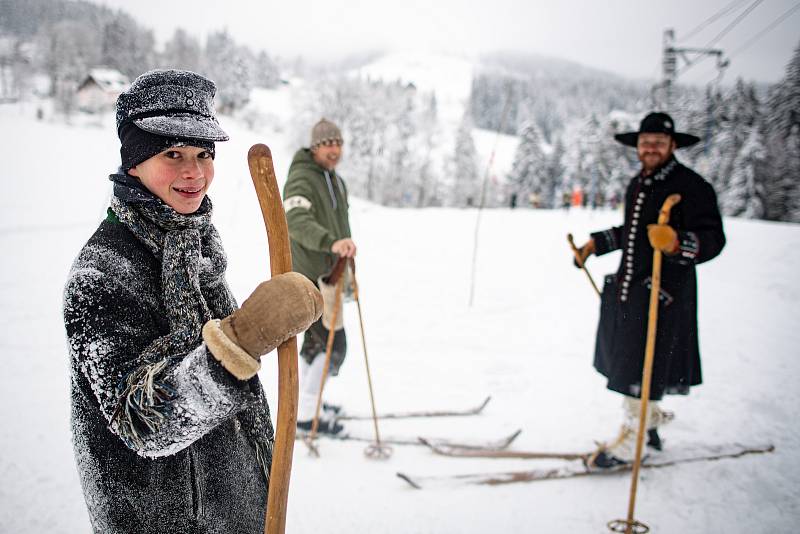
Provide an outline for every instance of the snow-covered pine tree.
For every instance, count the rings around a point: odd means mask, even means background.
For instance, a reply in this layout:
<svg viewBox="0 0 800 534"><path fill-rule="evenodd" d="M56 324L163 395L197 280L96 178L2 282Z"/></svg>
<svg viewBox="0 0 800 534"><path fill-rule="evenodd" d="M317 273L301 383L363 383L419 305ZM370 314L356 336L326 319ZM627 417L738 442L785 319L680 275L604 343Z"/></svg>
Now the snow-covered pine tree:
<svg viewBox="0 0 800 534"><path fill-rule="evenodd" d="M766 184L766 218L772 220L787 220L800 221L800 168L800 93L800 42L787 66L785 77L772 88L768 106L767 159L770 178Z"/></svg>
<svg viewBox="0 0 800 534"><path fill-rule="evenodd" d="M377 146L380 141L381 129L381 119L374 111L375 100L370 93L370 89L363 84L359 84L352 89L356 92L354 96L356 101L346 125L342 125L345 139L343 166L345 170L349 190L371 201L376 201L375 183L377 176L376 170Z"/></svg>
<svg viewBox="0 0 800 534"><path fill-rule="evenodd" d="M435 92L431 92L429 97L423 99L423 106L419 116L418 135L419 140L418 169L416 187L416 207L422 207L436 205L440 202L438 188L438 181L434 169L433 151L439 145L438 105Z"/></svg>
<svg viewBox="0 0 800 534"><path fill-rule="evenodd" d="M131 16L119 10L113 13L110 19L103 24L101 35L101 64L120 71L131 79L152 68L155 60L155 39L152 30L145 29L139 26Z"/></svg>
<svg viewBox="0 0 800 534"><path fill-rule="evenodd" d="M182 28L177 28L170 39L165 43L163 52L161 55L161 66L166 67L184 69L198 72L202 67L202 51L200 43L197 38L190 35Z"/></svg>
<svg viewBox="0 0 800 534"><path fill-rule="evenodd" d="M525 204L532 195L537 195L541 198L545 188L545 180L547 173L547 162L541 146L541 138L535 125L531 121L523 123L519 138L519 143L516 150L511 172L508 178L512 188L517 194L519 199Z"/></svg>
<svg viewBox="0 0 800 534"><path fill-rule="evenodd" d="M489 73L482 73L473 77L468 108L470 110L474 125L481 128L514 135L517 131L517 123L523 86L523 81L508 76Z"/></svg>
<svg viewBox="0 0 800 534"><path fill-rule="evenodd" d="M480 181L477 163L477 153L472 133L473 124L470 115L468 106L465 111L456 133L452 165L453 175L451 197L451 204L458 207L477 206L480 201Z"/></svg>
<svg viewBox="0 0 800 534"><path fill-rule="evenodd" d="M621 199L635 168L632 161L636 152L614 140L614 135L623 131L628 131L629 127L627 123L613 118L607 118L593 123L597 131L590 137L595 140L592 144L592 165L588 167L589 183L584 192L588 197L588 205L595 207L605 206L614 197Z"/></svg>
<svg viewBox="0 0 800 534"><path fill-rule="evenodd" d="M788 184L787 193L787 215L785 219L792 222L800 222L800 180L797 179L800 177L800 125L795 125L786 140L785 149L785 162L786 168L793 174L789 175L794 179Z"/></svg>
<svg viewBox="0 0 800 534"><path fill-rule="evenodd" d="M750 128L749 134L732 165L732 169L728 187L723 190L720 196L720 208L725 215L759 219L764 217L764 163L766 152L763 142L763 131L756 125Z"/></svg>
<svg viewBox="0 0 800 534"><path fill-rule="evenodd" d="M280 72L278 64L263 50L257 54L255 61L253 77L253 82L255 86L265 88L272 88L277 86L280 82Z"/></svg>
<svg viewBox="0 0 800 534"><path fill-rule="evenodd" d="M716 161L706 177L715 187L718 192L726 192L731 186L731 181L735 163L745 143L750 136L752 130L757 127L756 122L761 113L760 105L753 84L747 84L739 78L734 87L722 98L714 112L714 120L716 127L713 138L713 152Z"/></svg>
<svg viewBox="0 0 800 534"><path fill-rule="evenodd" d="M412 155L412 149L413 139L416 133L416 112L415 108L416 88L411 84L399 82L391 90L396 95L395 99L399 105L393 107L393 116L390 123L392 135L385 148L389 154L389 177L383 192L383 205L405 206L414 204L414 183L416 179L416 162Z"/></svg>
<svg viewBox="0 0 800 534"><path fill-rule="evenodd" d="M563 140L559 137L557 138L552 151L546 158L545 176L542 194L541 193L542 206L549 208L556 208L560 206L561 200L559 188L563 182L566 169L563 163L563 159L566 151Z"/></svg>
<svg viewBox="0 0 800 534"><path fill-rule="evenodd" d="M712 163L712 159L718 156L712 152L715 136L720 122L719 113L722 98L716 86L707 85L702 98L687 98L684 102L681 115L685 120L685 122L676 117L680 124L686 124L686 131L693 133L701 138L700 142L679 152L679 159L685 164L693 168L702 175L705 179L714 184L716 178L715 167Z"/></svg>
<svg viewBox="0 0 800 534"><path fill-rule="evenodd" d="M218 89L216 97L217 110L222 113L229 113L241 108L248 103L253 85L253 70L255 61L252 52L246 47L237 45L234 40L227 31L219 31L209 34L206 41L203 73L216 82Z"/></svg>

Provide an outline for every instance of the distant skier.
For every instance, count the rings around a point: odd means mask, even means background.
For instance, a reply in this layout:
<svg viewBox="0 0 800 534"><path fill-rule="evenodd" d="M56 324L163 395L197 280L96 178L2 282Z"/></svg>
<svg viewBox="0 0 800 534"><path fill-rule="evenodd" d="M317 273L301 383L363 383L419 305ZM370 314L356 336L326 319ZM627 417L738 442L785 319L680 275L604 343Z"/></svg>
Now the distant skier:
<svg viewBox="0 0 800 534"><path fill-rule="evenodd" d="M335 299L335 286L326 284L322 281L331 271L339 258L350 258L356 255L356 246L351 237L348 210L348 197L345 183L336 171L336 166L341 159L343 140L340 130L333 122L323 118L313 126L309 148L302 148L296 152L290 167L283 194L289 229L294 270L304 275L319 286L326 304L323 317L312 325L305 334L300 354L300 394L298 410L298 431L310 431L315 413L324 366L327 338L331 326L335 329L329 374L337 375L346 355L346 337L342 322L341 301L335 326L331 322ZM320 417L318 431L322 433L338 434L344 428L333 417L340 410L339 406L325 404L324 417Z"/></svg>
<svg viewBox="0 0 800 534"><path fill-rule="evenodd" d="M636 147L642 166L640 173L631 180L626 191L624 225L592 234L590 240L580 248L581 259L622 249L622 257L618 272L605 278L594 360L595 369L608 378L607 388L624 395L624 423L619 435L596 459L597 467L607 467L633 460L640 405L639 401L646 336L653 251L655 246L664 252L655 355L650 400L657 401L665 394L689 394L690 387L702 383L698 341L696 276L695 265L717 257L726 243L714 188L695 172L679 163L673 153L677 149L689 146L700 140L696 136L676 132L672 118L664 113L650 113L641 122L639 131L615 135L615 139L624 145ZM656 402L650 402L647 422L649 446L660 449L661 443L657 428L664 421L664 414ZM658 213L667 196L674 193L681 194L681 201L672 209L669 225L656 225Z"/></svg>
<svg viewBox="0 0 800 534"><path fill-rule="evenodd" d="M215 83L191 71L159 70L143 73L117 101L117 129L121 144L121 167L110 178L115 188L106 217L76 258L66 284L63 310L70 351L73 448L93 530L105 534L263 532L274 434L267 402L257 374L261 356L320 317L322 300L315 286L295 273L287 273L260 284L238 310L225 278L226 258L219 236L211 221L212 205L206 194L214 176L215 142L229 139L216 120L213 105Z"/></svg>

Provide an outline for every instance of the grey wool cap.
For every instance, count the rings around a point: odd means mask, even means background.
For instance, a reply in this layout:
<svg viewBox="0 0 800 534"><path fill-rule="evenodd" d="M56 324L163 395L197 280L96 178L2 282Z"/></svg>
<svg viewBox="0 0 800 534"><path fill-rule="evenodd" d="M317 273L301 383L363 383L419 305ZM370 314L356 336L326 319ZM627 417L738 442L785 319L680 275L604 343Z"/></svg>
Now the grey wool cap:
<svg viewBox="0 0 800 534"><path fill-rule="evenodd" d="M311 142L310 147L314 148L325 142L334 141L344 142L343 140L340 129L332 122L322 117L313 127L311 133Z"/></svg>
<svg viewBox="0 0 800 534"><path fill-rule="evenodd" d="M194 72L183 70L166 70L159 69L149 71L139 76L128 89L118 97L116 108L116 121L118 134L126 123L132 123L146 132L168 137L189 138L211 141L226 141L230 138L221 128L215 116L213 101L216 90L216 86L214 82Z"/></svg>

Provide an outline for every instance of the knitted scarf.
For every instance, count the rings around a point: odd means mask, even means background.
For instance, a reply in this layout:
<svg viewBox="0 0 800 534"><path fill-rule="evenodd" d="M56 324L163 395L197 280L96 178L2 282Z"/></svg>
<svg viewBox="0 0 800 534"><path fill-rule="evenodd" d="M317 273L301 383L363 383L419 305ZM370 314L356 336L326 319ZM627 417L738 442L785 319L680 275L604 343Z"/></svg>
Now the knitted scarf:
<svg viewBox="0 0 800 534"><path fill-rule="evenodd" d="M163 297L170 333L155 340L140 354L144 362L120 383L120 407L117 412L120 434L126 439L138 441L142 433L151 432L157 428L169 410L169 402L175 393L157 377L171 358L181 358L202 343L201 328L209 319L226 317L237 308L225 280L227 262L218 232L211 222L212 204L206 195L197 211L191 214L180 214L144 188L139 181L123 173L109 177L115 184L110 206L122 223L160 260ZM253 444L268 483L272 451L272 433L268 410L259 380L255 377L247 385L259 400L258 405L237 415L243 429Z"/></svg>

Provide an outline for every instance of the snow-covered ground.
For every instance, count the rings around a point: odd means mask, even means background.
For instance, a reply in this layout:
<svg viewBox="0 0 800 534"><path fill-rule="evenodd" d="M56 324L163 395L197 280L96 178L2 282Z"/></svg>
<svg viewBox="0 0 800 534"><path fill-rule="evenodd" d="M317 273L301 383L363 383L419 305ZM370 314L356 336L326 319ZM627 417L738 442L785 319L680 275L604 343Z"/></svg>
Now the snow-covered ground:
<svg viewBox="0 0 800 534"><path fill-rule="evenodd" d="M459 439L495 439L519 428L524 431L512 447L519 450L583 451L614 434L620 419L620 397L605 390L603 380L591 367L598 302L583 274L572 267L565 234L572 231L577 239L621 221L619 212L502 210L484 211L481 221L474 305L468 306L475 210L401 210L384 208L353 199L350 219L359 248L358 269L370 361L379 411L470 407L491 393L492 401L480 417L383 422L380 430L384 436L448 436ZM73 126L36 119L33 105L0 106L1 183L0 208L0 322L3 365L0 382L0 533L88 533L90 529L72 456L69 424L68 359L61 313L61 292L71 261L103 215L110 189L106 176L119 160L111 116L98 121L76 118ZM792 418L800 403L800 334L797 321L800 286L795 271L800 262L800 226L730 219L725 221L729 244L720 258L699 268L699 316L705 383L686 398L668 397L664 407L676 411L677 419L661 433L669 449L687 443L772 442L775 453L642 472L636 516L658 533L795 532L800 518L800 429ZM418 447L398 446L388 462L365 459L363 443L321 441L321 459L310 458L301 442L296 445L287 526L288 533L356 533L606 532L605 522L626 515L629 484L628 475L442 490L414 490L394 475L398 471L414 474L477 473L553 465L542 461L445 459ZM215 217L229 256L229 279L240 302L268 272L266 238L245 161L246 150L256 141L272 145L279 179L284 180L293 150L278 133L254 132L223 118L233 141L218 145L214 186ZM345 308L351 349L340 376L329 382L329 396L352 412L368 413L369 401L355 305ZM277 370L271 355L260 374L275 410ZM616 268L617 254L591 261L590 267L596 279ZM371 421L348 424L349 432L370 435Z"/></svg>

